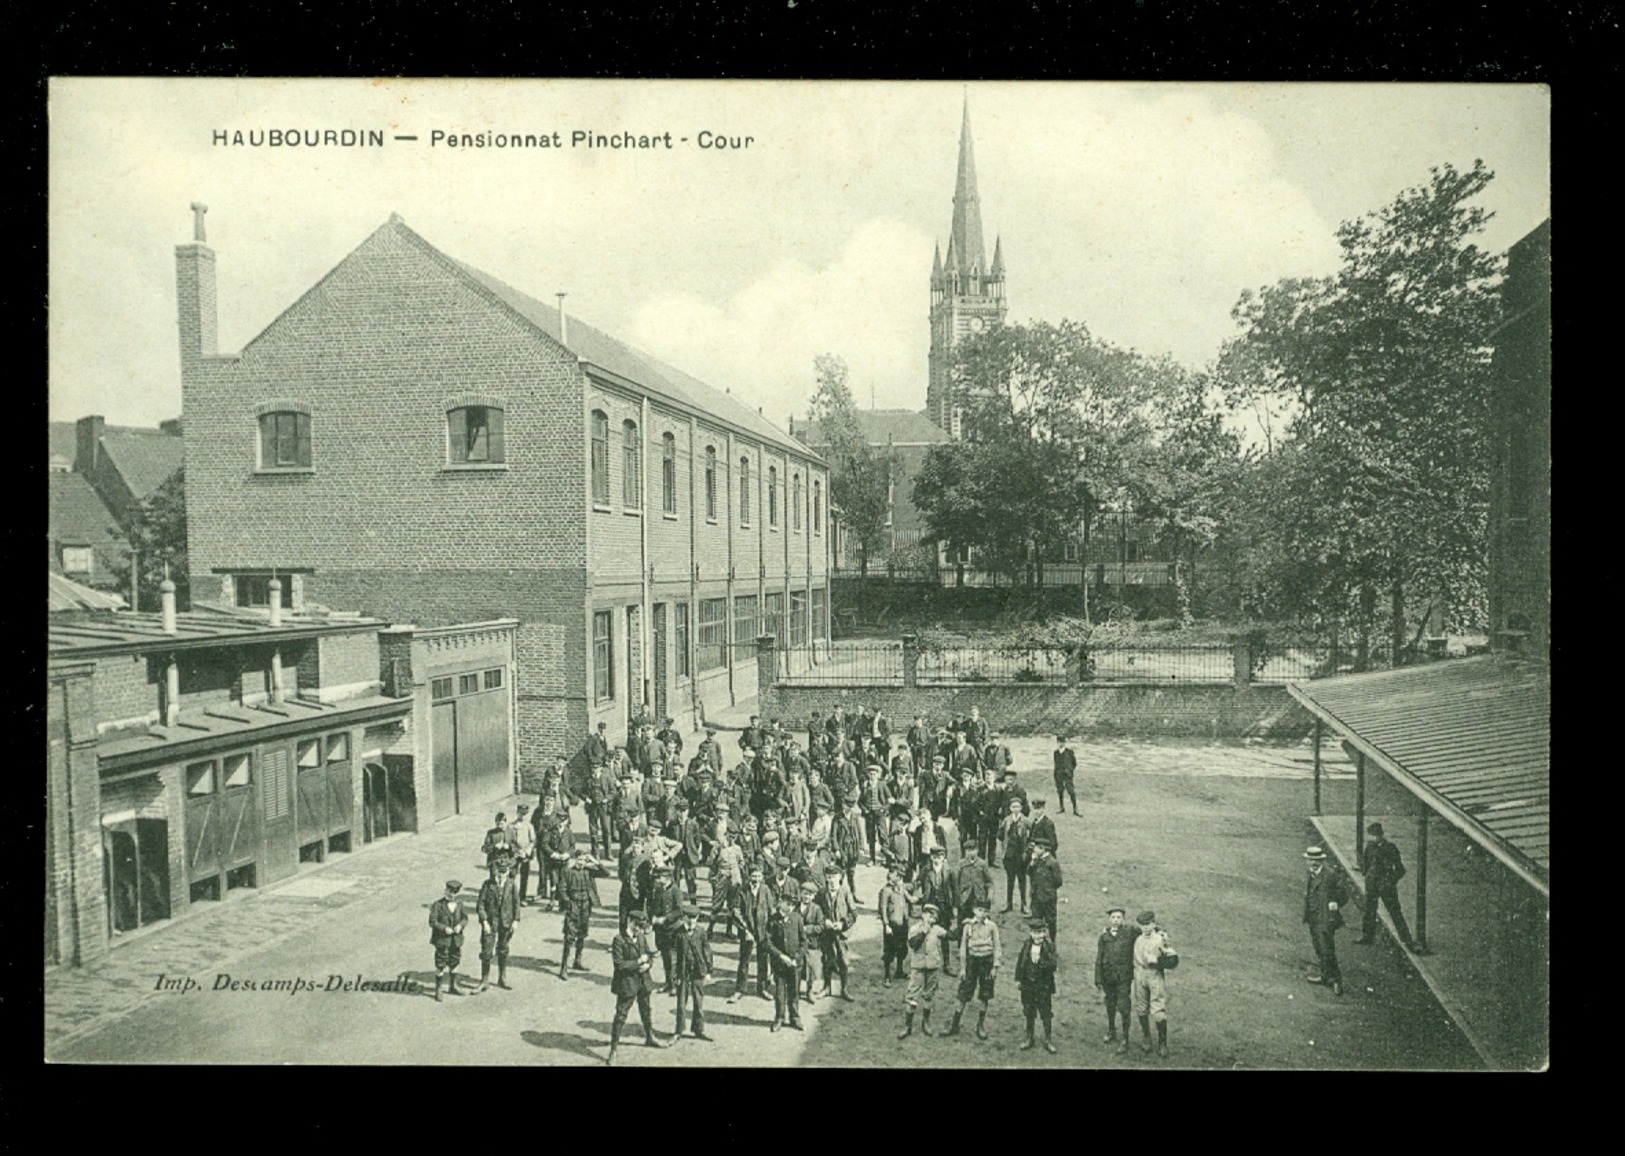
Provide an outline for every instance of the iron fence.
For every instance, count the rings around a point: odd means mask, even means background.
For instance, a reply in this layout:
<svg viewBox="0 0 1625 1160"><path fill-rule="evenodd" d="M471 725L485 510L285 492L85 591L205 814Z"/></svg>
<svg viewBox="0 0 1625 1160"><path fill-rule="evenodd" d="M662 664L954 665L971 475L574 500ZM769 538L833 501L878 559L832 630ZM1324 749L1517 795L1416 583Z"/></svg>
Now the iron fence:
<svg viewBox="0 0 1625 1160"><path fill-rule="evenodd" d="M816 642L810 646L799 645L783 650L780 656L780 684L797 687L856 686L902 687L903 683L903 649L900 641L837 641L832 644Z"/></svg>

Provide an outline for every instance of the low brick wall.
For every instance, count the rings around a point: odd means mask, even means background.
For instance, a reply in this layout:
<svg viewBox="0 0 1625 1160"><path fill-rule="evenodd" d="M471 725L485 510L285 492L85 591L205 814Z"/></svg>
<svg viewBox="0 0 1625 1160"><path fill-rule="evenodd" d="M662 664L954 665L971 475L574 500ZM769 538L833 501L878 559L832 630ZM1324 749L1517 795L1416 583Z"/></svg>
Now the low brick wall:
<svg viewBox="0 0 1625 1160"><path fill-rule="evenodd" d="M1005 733L1039 735L1087 729L1093 734L1109 736L1300 740L1312 733L1313 717L1278 686L1127 684L1066 687L1035 685L988 685L956 688L798 687L773 686L761 697L761 715L800 725L816 712L825 716L833 704L879 706L890 716L896 730L903 730L913 715L922 713L933 725L976 706Z"/></svg>

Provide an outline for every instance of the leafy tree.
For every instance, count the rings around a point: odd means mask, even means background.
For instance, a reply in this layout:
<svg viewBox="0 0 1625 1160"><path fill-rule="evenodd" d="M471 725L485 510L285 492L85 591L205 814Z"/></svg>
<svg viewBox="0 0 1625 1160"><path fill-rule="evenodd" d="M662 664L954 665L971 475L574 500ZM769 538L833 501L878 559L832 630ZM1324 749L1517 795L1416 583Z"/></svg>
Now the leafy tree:
<svg viewBox="0 0 1625 1160"><path fill-rule="evenodd" d="M816 388L810 403L810 417L820 425L823 452L830 465L831 505L839 509L844 528L859 543L860 573L866 575L871 557L884 545L890 510L890 490L896 465L893 455L871 447L863 436L857 417L857 409L848 384L848 368L843 358L828 354L815 357Z"/></svg>
<svg viewBox="0 0 1625 1160"><path fill-rule="evenodd" d="M1250 397L1288 419L1259 481L1252 520L1267 548L1252 560L1254 592L1275 612L1355 625L1359 668L1368 663L1382 595L1388 595L1389 646L1396 661L1406 648L1408 594L1445 599L1457 622L1481 615L1486 570L1489 336L1497 319L1499 260L1468 240L1483 230L1490 214L1470 204L1494 176L1479 161L1466 173L1444 164L1379 212L1339 227L1343 267L1331 278L1284 281L1257 294L1244 293L1233 312L1242 332L1222 353L1219 372L1232 399Z"/></svg>
<svg viewBox="0 0 1625 1160"><path fill-rule="evenodd" d="M131 565L138 567L137 584L140 609L155 610L160 606L159 586L167 575L175 583L178 608L189 608L184 467L176 471L155 491L132 510L127 527L118 530L131 546L132 554L116 572L124 591L129 591Z"/></svg>

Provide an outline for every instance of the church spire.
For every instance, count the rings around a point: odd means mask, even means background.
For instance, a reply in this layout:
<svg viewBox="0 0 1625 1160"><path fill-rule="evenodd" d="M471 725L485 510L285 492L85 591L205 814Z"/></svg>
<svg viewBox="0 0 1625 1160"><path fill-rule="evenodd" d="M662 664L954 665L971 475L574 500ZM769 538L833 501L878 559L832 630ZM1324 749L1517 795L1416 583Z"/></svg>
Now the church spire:
<svg viewBox="0 0 1625 1160"><path fill-rule="evenodd" d="M985 271L985 255L970 124L967 93L964 100L950 248L951 253L957 251L958 269L961 274Z"/></svg>
<svg viewBox="0 0 1625 1160"><path fill-rule="evenodd" d="M1002 254L1002 238L996 238L994 256L990 274L994 280L1002 279L1005 271L1004 262Z"/></svg>
<svg viewBox="0 0 1625 1160"><path fill-rule="evenodd" d="M943 267L940 243L934 245L934 252L931 284L933 288L939 287L942 281Z"/></svg>

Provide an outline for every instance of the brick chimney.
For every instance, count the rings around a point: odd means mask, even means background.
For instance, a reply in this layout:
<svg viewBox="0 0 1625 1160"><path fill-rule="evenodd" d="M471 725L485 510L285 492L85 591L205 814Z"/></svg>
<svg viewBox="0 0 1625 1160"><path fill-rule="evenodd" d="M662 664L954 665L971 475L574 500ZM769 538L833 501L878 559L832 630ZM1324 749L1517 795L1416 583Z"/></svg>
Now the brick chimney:
<svg viewBox="0 0 1625 1160"><path fill-rule="evenodd" d="M191 206L194 216L194 241L176 247L178 322L183 377L203 359L217 353L217 315L215 253L205 242L203 216L207 207L195 201Z"/></svg>
<svg viewBox="0 0 1625 1160"><path fill-rule="evenodd" d="M90 476L94 474L99 464L99 448L105 425L104 416L92 415L79 419L76 424L76 453L73 470L79 474Z"/></svg>
<svg viewBox="0 0 1625 1160"><path fill-rule="evenodd" d="M181 437L183 433L182 426L182 419L177 418L160 421L159 426L160 431L164 434L177 437Z"/></svg>

